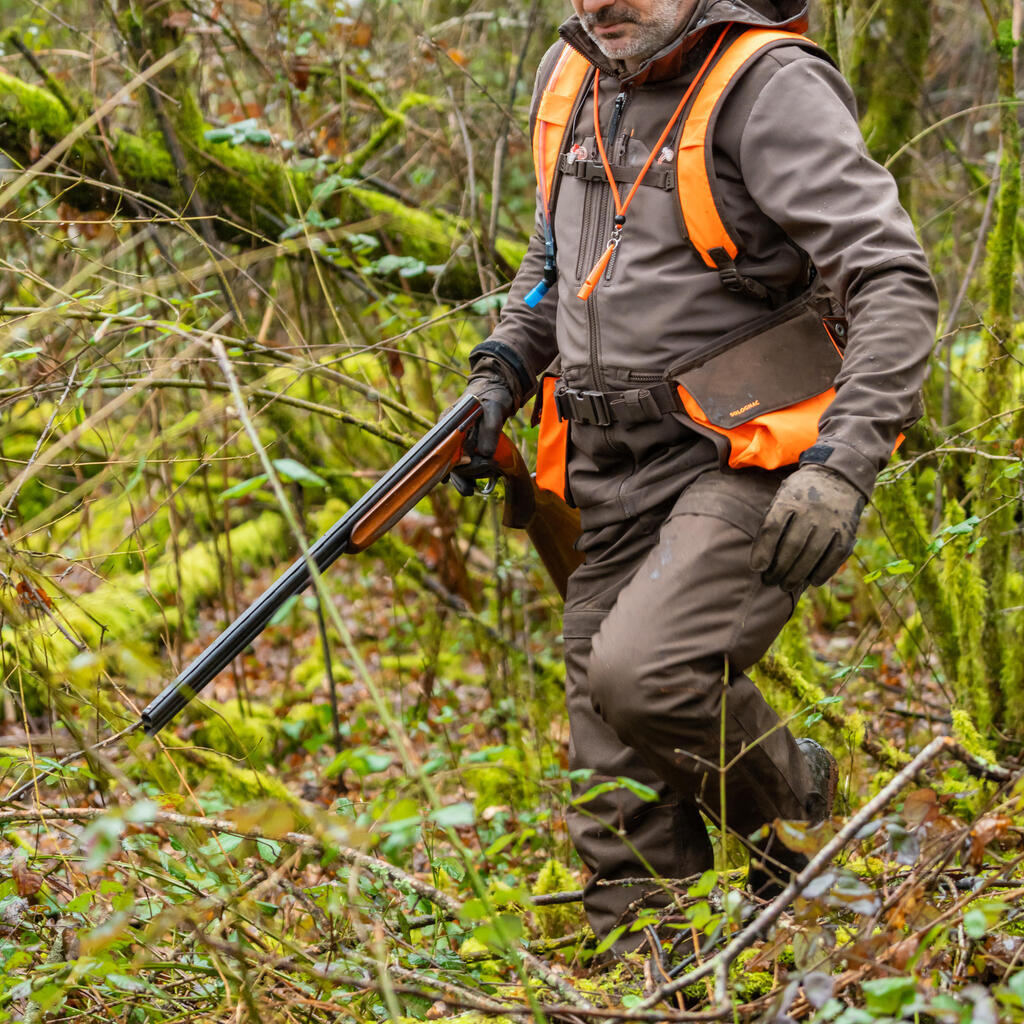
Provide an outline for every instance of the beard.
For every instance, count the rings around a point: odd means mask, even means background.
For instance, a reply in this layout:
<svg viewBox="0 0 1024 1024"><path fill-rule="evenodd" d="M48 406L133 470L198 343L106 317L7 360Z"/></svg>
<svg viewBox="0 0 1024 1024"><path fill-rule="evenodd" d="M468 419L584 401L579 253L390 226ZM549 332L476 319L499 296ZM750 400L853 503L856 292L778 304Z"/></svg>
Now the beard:
<svg viewBox="0 0 1024 1024"><path fill-rule="evenodd" d="M643 59L653 55L673 39L680 27L680 16L684 7L689 6L680 0L653 0L649 13L641 15L627 5L614 5L589 14L580 14L580 20L585 31L605 55L614 60ZM598 26L615 24L626 26L623 32L615 37L597 35L594 30Z"/></svg>

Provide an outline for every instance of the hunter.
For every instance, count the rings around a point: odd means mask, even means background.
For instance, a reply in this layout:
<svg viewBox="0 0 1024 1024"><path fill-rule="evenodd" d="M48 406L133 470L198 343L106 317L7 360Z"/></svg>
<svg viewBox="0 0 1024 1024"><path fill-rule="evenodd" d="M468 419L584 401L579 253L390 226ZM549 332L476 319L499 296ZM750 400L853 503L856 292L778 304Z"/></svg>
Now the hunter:
<svg viewBox="0 0 1024 1024"><path fill-rule="evenodd" d="M657 803L621 787L573 807L568 824L577 850L591 872L584 905L599 937L631 921L646 898L658 904L657 886L606 884L624 879L689 877L714 866L704 816L746 840L752 852L748 885L756 896L769 897L805 862L769 829L776 818L817 822L831 813L837 764L823 747L786 729L745 672L769 649L806 586L824 584L851 554L859 520L877 478L915 414L936 327L937 296L926 262L891 175L867 155L850 88L827 55L805 37L807 8L804 0L571 0L574 11L538 70L530 117L538 190L537 227L496 331L471 355L470 389L485 405L476 452L489 455L504 421L536 393L539 405L538 482L580 509L585 562L570 578L564 614L571 768L591 770L576 792L622 776L655 789ZM617 952L635 948L644 936L625 932L614 943Z"/></svg>

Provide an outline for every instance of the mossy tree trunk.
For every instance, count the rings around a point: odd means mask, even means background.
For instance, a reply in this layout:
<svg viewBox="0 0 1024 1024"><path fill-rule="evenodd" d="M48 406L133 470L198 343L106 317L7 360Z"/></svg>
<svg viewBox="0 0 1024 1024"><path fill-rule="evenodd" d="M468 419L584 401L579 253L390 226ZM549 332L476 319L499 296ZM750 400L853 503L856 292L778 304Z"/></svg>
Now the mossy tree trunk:
<svg viewBox="0 0 1024 1024"><path fill-rule="evenodd" d="M1015 330L1014 301L1019 250L1018 221L1021 205L1021 143L1014 56L1016 45L1012 25L1012 0L999 0L989 10L997 58L1000 139L1002 152L996 219L988 241L987 269L989 300L984 391L987 419L1019 404L1020 370L1019 331ZM1019 480L1006 478L1001 465L980 459L974 481L978 514L986 519L986 542L980 553L983 578L988 586L984 632L984 655L994 703L1001 718L1005 714L1017 723L1024 721L1024 694L1009 659L1019 660L1019 653L1011 649L1020 639L1007 636L1009 597L1018 588L1011 564L1015 534L1015 512L1019 502ZM1024 427L1024 421L1018 412L1010 421L996 419L998 435L1010 450Z"/></svg>
<svg viewBox="0 0 1024 1024"><path fill-rule="evenodd" d="M415 208L368 186L347 184L324 199L313 200L318 178L295 169L273 153L209 140L186 74L160 79L160 90L172 98L161 102L163 117L154 115L148 124L104 138L88 133L65 153L56 169L62 174L61 200L83 210L115 210L124 204L127 190L150 216L162 221L182 217L181 224L200 236L207 230L222 243L257 248L275 244L289 225L304 221L313 207L324 221L336 216L343 225L357 224L359 233L380 237L386 251L416 259L434 270L406 280L453 300L473 299L480 291L478 268L469 254L471 227L465 219ZM18 166L29 166L74 130L77 119L49 89L0 70L0 151ZM525 252L523 244L500 238L495 245L499 273L509 278ZM138 24L125 26L152 64L152 39ZM103 105L90 96L79 96L78 109L88 111ZM293 250L312 258L300 239L290 243ZM353 172L341 163L333 170L343 180ZM392 121L396 131L404 122L404 115L395 111ZM334 233L344 250L344 226ZM202 229L183 219L199 215ZM311 235L319 230L310 222Z"/></svg>
<svg viewBox="0 0 1024 1024"><path fill-rule="evenodd" d="M817 39L834 57L855 88L864 132L872 155L881 162L887 162L912 138L918 126L925 65L928 56L933 10L933 0L883 0L879 3L868 3L864 0L823 0L816 16ZM893 161L891 169L899 184L904 205L911 204L911 155L908 151Z"/></svg>

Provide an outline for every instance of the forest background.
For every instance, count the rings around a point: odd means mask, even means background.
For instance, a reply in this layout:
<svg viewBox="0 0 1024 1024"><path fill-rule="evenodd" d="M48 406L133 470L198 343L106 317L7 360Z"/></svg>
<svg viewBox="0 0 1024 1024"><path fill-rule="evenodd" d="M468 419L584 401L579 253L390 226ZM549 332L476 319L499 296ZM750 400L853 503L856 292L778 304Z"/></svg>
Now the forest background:
<svg viewBox="0 0 1024 1024"><path fill-rule="evenodd" d="M0 1020L422 1020L474 1016L562 1020L1024 1020L1024 816L1017 773L1024 721L1021 338L1020 0L822 0L811 28L855 85L869 148L894 171L933 263L943 310L922 419L879 484L854 557L830 585L810 595L756 675L799 732L814 735L841 755L843 803L836 821L788 840L816 857L792 911L751 906L741 895L744 858L734 842L716 842L717 870L700 879L664 881L673 897L667 931L702 947L676 967L652 957L600 969L578 904L582 874L562 823L569 798L557 595L522 536L500 529L500 503L439 488L369 554L337 563L310 593L289 602L264 634L158 741L130 732L140 708L397 458L463 389L467 352L493 325L531 226L534 194L525 119L534 69L569 6L554 0L505 5L489 0L194 0L0 0L0 661ZM536 435L522 415L512 432L527 453Z"/></svg>

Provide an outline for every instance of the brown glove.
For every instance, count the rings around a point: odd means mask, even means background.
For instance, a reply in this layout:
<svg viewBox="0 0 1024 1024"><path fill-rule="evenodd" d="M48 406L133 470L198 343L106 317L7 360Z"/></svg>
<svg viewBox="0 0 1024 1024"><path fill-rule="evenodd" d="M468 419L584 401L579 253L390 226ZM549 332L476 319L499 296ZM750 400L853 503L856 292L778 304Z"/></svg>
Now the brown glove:
<svg viewBox="0 0 1024 1024"><path fill-rule="evenodd" d="M777 585L790 592L799 590L808 584L821 585L833 575L853 551L858 524L867 500L860 490L840 475L822 466L812 464L800 467L783 482L765 516L751 552L750 564L752 571L761 572L765 583L770 586Z"/></svg>

